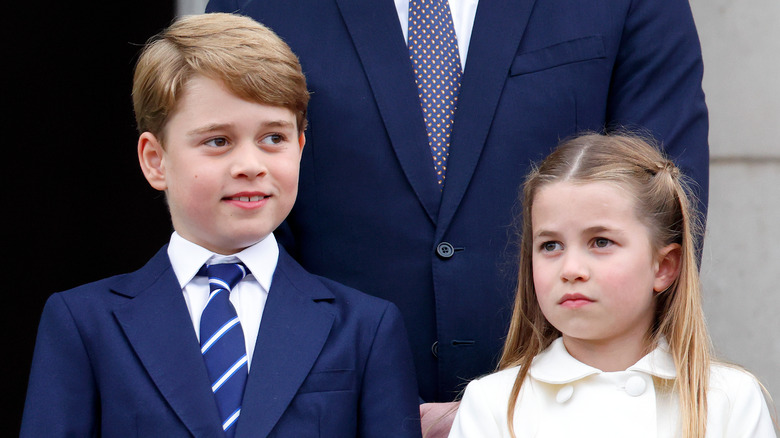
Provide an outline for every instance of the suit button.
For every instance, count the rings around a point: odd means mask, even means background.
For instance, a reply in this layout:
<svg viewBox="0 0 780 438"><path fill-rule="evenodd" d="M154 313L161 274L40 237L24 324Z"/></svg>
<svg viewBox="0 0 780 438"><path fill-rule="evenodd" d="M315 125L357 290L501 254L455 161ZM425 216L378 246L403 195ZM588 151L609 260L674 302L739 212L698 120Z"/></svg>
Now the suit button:
<svg viewBox="0 0 780 438"><path fill-rule="evenodd" d="M566 402L573 396L574 389L572 385L564 385L558 392L556 396L556 400L560 405Z"/></svg>
<svg viewBox="0 0 780 438"><path fill-rule="evenodd" d="M625 390L627 394L633 397L637 397L641 395L645 392L647 385L646 381L641 377L636 375L629 378L626 382L625 386Z"/></svg>
<svg viewBox="0 0 780 438"><path fill-rule="evenodd" d="M450 243L446 242L442 242L436 246L436 252L439 257L443 259L449 259L454 255L455 249Z"/></svg>
<svg viewBox="0 0 780 438"><path fill-rule="evenodd" d="M438 341L435 341L432 345L431 347L431 351L434 357L438 359Z"/></svg>

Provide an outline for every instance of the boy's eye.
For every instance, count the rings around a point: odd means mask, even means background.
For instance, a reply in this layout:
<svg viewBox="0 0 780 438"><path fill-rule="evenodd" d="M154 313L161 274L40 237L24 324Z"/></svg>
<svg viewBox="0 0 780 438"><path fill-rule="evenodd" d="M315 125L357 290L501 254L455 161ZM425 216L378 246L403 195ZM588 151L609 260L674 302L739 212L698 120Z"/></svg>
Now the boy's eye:
<svg viewBox="0 0 780 438"><path fill-rule="evenodd" d="M218 137L207 141L203 144L214 147L223 147L228 145L228 140L222 137Z"/></svg>
<svg viewBox="0 0 780 438"><path fill-rule="evenodd" d="M558 242L550 241L551 242L546 242L542 243L541 248L542 250L547 252L551 252L562 249L562 245Z"/></svg>
<svg viewBox="0 0 780 438"><path fill-rule="evenodd" d="M267 136L262 139L262 142L267 144L271 144L275 145L283 142L284 140L284 136L280 134L272 134Z"/></svg>
<svg viewBox="0 0 780 438"><path fill-rule="evenodd" d="M612 241L606 238L597 238L595 239L594 240L594 246L598 248L604 248L609 246L612 242Z"/></svg>

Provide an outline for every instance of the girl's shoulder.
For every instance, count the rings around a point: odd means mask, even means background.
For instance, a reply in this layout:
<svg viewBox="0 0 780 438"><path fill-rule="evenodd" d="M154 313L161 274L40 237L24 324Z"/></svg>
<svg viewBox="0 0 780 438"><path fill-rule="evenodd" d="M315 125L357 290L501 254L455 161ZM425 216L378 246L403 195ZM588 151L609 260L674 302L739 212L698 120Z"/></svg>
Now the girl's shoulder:
<svg viewBox="0 0 780 438"><path fill-rule="evenodd" d="M728 392L747 387L761 392L761 386L757 378L751 373L745 369L737 365L714 361L710 366L710 390L724 390Z"/></svg>
<svg viewBox="0 0 780 438"><path fill-rule="evenodd" d="M708 430L712 425L717 429L723 429L729 431L723 436L735 436L748 429L751 437L775 437L776 433L763 387L755 376L743 368L735 365L717 362L713 362L710 368L709 386L707 395L708 411Z"/></svg>
<svg viewBox="0 0 780 438"><path fill-rule="evenodd" d="M520 368L519 366L513 367L491 373L475 379L469 383L468 388L476 388L482 391L487 391L491 392L498 391L508 391L507 386L510 390L516 379Z"/></svg>
<svg viewBox="0 0 780 438"><path fill-rule="evenodd" d="M710 369L708 396L708 401L711 405L721 400L731 406L735 403L740 404L764 404L766 389L752 373L740 366L716 361L711 364Z"/></svg>

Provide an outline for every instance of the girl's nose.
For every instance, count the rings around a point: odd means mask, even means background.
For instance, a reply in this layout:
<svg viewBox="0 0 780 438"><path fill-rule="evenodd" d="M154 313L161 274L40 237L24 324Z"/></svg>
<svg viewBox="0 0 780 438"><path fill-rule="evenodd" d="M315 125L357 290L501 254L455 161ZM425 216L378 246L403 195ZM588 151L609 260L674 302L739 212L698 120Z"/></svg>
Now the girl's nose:
<svg viewBox="0 0 780 438"><path fill-rule="evenodd" d="M563 256L563 263L561 271L561 278L564 282L585 281L589 280L589 271L587 264L586 257L576 251L568 250Z"/></svg>

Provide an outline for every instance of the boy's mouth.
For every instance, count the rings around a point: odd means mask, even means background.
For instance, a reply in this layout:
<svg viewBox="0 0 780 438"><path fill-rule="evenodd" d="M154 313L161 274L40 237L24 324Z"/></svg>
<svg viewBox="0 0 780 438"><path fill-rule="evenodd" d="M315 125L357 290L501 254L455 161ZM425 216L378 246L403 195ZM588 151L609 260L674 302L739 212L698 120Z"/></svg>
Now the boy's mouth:
<svg viewBox="0 0 780 438"><path fill-rule="evenodd" d="M245 202L257 202L272 196L262 192L242 192L227 196L223 199L230 201Z"/></svg>
<svg viewBox="0 0 780 438"><path fill-rule="evenodd" d="M228 198L229 200L245 202L256 202L262 199L269 197L270 196L261 196L257 195L255 196L242 196L230 197Z"/></svg>

